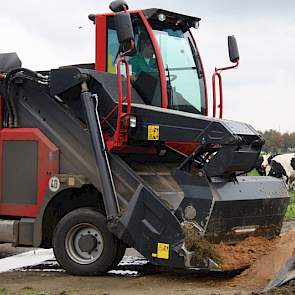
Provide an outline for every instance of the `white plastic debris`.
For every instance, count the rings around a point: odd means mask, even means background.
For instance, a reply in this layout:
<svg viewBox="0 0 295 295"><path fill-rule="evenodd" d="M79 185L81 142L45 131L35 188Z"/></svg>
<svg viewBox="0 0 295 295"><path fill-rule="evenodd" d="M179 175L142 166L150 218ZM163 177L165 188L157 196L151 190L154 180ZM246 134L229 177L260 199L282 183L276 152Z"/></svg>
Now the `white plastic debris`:
<svg viewBox="0 0 295 295"><path fill-rule="evenodd" d="M40 264L43 262L47 260L53 260L54 258L53 250L51 249L38 249L36 250L30 251L16 255L0 259L0 273L5 272L11 271L17 269Z"/></svg>

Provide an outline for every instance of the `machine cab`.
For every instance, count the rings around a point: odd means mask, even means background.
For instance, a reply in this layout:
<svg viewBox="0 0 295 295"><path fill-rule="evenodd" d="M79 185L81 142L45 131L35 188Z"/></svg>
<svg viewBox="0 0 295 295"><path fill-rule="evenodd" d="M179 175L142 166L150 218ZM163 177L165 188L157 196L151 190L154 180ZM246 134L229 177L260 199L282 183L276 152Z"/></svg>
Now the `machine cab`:
<svg viewBox="0 0 295 295"><path fill-rule="evenodd" d="M207 115L207 95L203 68L196 45L190 30L193 27L197 27L200 19L170 12L158 9L148 9L140 11L129 11L131 18L134 34L134 49L126 55L126 59L129 65L132 86L142 98L143 103L148 105L199 114ZM120 45L118 41L115 25L115 14L106 14L104 15L96 15L95 21L96 27L96 70L111 73L116 73L116 63L120 56Z"/></svg>

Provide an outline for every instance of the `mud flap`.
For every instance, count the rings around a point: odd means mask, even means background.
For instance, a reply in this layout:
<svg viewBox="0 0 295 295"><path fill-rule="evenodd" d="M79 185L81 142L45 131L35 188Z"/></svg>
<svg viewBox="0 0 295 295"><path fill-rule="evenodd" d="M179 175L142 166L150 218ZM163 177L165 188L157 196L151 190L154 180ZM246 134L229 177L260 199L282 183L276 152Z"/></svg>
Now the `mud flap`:
<svg viewBox="0 0 295 295"><path fill-rule="evenodd" d="M266 292L276 287L282 286L283 285L290 281L290 280L295 279L295 253L285 264L279 271L276 275L274 279L268 283L268 284L263 290L263 292Z"/></svg>
<svg viewBox="0 0 295 295"><path fill-rule="evenodd" d="M184 268L184 259L181 255L181 248L183 244L183 234L180 223L173 213L150 191L142 185L140 185L133 196L120 220L115 233L118 238L124 241L129 245L133 247L148 259L152 264L174 267Z"/></svg>

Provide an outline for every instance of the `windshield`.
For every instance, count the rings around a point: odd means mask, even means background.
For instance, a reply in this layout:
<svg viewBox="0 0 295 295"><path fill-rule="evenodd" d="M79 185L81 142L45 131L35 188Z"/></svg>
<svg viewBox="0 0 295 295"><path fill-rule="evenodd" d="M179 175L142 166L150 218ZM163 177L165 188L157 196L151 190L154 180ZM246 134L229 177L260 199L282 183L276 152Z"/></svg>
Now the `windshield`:
<svg viewBox="0 0 295 295"><path fill-rule="evenodd" d="M169 108L189 112L201 114L205 114L206 108L204 89L204 83L203 74L200 67L199 58L194 48L188 32L184 32L180 29L175 29L156 26L156 30L152 23L154 28L154 32L160 47L166 75L168 96L169 100Z"/></svg>

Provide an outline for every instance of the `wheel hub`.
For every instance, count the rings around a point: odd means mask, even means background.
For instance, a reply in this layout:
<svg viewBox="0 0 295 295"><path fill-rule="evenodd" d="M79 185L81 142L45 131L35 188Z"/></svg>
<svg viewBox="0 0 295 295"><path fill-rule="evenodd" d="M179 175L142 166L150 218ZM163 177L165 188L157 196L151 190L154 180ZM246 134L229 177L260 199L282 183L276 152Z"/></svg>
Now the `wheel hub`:
<svg viewBox="0 0 295 295"><path fill-rule="evenodd" d="M97 245L97 241L95 237L89 234L85 235L82 235L78 242L78 245L79 247L82 252L91 252L95 249Z"/></svg>
<svg viewBox="0 0 295 295"><path fill-rule="evenodd" d="M98 259L101 255L103 251L103 239L101 234L97 227L91 224L78 224L69 231L66 238L65 244L67 252L70 258L75 262L81 264L88 264L92 263Z"/></svg>

